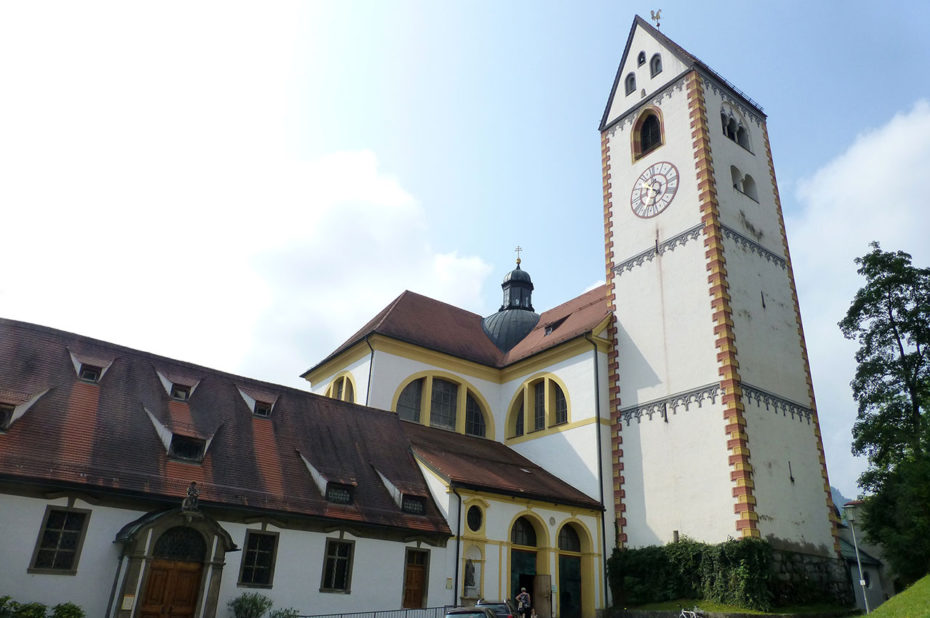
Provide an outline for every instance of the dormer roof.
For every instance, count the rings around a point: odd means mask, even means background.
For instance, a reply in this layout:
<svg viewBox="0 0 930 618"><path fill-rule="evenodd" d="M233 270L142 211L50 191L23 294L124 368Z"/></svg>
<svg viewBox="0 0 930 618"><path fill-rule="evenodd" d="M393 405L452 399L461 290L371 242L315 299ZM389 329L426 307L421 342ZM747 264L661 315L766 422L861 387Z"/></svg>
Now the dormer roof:
<svg viewBox="0 0 930 618"><path fill-rule="evenodd" d="M116 494L166 504L180 504L191 481L198 483L201 507L237 507L326 521L331 525L373 526L444 543L451 531L432 499L424 501L422 513L405 512L385 488L379 472L409 494L424 497L430 494L396 414L350 404L295 389L230 374L40 326L0 319L0 394L18 406L32 402L29 411L0 434L0 476L26 482L76 488L87 494ZM96 349L98 358L113 358L105 380L92 384L77 378L69 350ZM304 454L327 480L354 484L352 508L327 502L300 455ZM162 379L196 381L196 394L184 402L167 397ZM255 417L242 392L257 400L272 400L275 412L266 418Z"/></svg>

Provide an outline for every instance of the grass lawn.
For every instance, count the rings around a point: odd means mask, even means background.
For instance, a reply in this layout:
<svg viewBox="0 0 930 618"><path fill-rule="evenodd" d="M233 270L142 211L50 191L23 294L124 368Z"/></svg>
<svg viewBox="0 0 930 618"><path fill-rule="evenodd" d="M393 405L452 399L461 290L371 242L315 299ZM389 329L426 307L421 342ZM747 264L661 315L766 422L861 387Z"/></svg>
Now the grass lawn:
<svg viewBox="0 0 930 618"><path fill-rule="evenodd" d="M930 616L930 575L927 575L913 584L907 589L888 600L871 613L872 618L924 618Z"/></svg>
<svg viewBox="0 0 930 618"><path fill-rule="evenodd" d="M773 612L768 613L736 606L727 605L705 600L681 599L679 600L647 604L630 608L641 610L666 610L677 611L681 608L692 609L696 606L705 612L724 613L735 613L757 615L763 616L768 615L793 614L814 614L851 611L847 608L830 605L816 605L796 606L776 608ZM914 614L914 616L930 616L930 609L927 614ZM894 615L896 618L900 615Z"/></svg>

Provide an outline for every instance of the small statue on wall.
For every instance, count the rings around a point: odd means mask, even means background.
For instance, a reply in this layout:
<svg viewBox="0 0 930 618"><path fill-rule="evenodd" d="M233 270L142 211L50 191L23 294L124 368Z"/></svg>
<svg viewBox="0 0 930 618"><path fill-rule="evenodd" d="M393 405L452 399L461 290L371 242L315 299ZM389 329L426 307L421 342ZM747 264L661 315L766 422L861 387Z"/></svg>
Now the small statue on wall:
<svg viewBox="0 0 930 618"><path fill-rule="evenodd" d="M199 510L199 491L197 488L197 483L192 481L187 490L187 495L182 502L182 511L195 511Z"/></svg>

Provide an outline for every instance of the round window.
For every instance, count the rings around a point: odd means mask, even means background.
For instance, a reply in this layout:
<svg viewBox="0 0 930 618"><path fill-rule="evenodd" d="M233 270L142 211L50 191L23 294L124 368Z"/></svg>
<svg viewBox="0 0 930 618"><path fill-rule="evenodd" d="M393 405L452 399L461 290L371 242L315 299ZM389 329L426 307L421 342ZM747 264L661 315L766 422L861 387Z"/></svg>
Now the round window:
<svg viewBox="0 0 930 618"><path fill-rule="evenodd" d="M468 510L466 515L467 523L470 530L477 531L481 528L483 515L481 509L477 506L472 505Z"/></svg>

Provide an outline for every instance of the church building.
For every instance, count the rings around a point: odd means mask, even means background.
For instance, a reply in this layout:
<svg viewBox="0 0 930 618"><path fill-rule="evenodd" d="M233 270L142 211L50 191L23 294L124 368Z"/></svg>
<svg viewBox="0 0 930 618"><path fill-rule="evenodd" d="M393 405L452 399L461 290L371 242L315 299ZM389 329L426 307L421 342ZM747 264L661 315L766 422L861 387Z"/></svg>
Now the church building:
<svg viewBox="0 0 930 618"><path fill-rule="evenodd" d="M742 536L767 539L783 564L789 562L829 587L846 585L793 273L763 108L639 16L633 22L600 124L603 198L605 253L605 283L544 312L533 308L533 282L520 261L503 279L501 308L487 317L408 291L402 293L334 351L302 373L312 393L270 384L35 325L0 319L0 516L8 533L0 537L0 592L24 601L76 602L91 615L112 618L162 616L209 618L227 615L226 604L244 592L259 592L306 615L439 607L510 598L527 587L539 618L591 618L610 606L605 562L615 548L666 544L685 537L715 543Z"/></svg>

